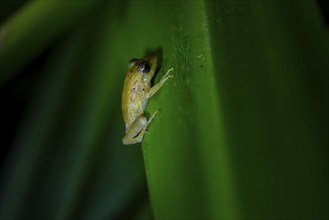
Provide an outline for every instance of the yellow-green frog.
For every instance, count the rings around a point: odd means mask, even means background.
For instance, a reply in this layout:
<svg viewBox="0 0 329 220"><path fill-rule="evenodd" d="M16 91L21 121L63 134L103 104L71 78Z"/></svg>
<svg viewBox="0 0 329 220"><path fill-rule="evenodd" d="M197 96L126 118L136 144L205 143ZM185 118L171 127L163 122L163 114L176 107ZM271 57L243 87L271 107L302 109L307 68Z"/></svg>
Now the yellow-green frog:
<svg viewBox="0 0 329 220"><path fill-rule="evenodd" d="M150 54L140 59L133 59L129 61L128 67L128 71L125 78L124 83L122 94L122 111L126 129L126 133L122 140L123 144L127 145L134 144L141 142L148 126L152 120L159 111L154 112L148 120L144 115L144 111L148 101L164 84L167 80L173 76L169 74L174 68L169 69L165 75L161 78L160 82L151 87L151 80L153 77L157 68L157 63L158 59L154 54Z"/></svg>

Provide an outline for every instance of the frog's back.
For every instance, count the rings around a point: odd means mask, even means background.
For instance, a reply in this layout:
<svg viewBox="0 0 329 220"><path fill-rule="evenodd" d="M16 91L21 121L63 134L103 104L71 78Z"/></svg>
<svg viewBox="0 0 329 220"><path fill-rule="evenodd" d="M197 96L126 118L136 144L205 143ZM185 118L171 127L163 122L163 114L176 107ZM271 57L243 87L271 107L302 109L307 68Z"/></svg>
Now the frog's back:
<svg viewBox="0 0 329 220"><path fill-rule="evenodd" d="M132 73L133 72L128 72L126 77L124 83L122 94L122 107L123 117L125 122L126 128L126 130L130 128L130 127L137 117L138 117L143 114L147 101L144 90L143 85L140 80L142 80L140 76Z"/></svg>

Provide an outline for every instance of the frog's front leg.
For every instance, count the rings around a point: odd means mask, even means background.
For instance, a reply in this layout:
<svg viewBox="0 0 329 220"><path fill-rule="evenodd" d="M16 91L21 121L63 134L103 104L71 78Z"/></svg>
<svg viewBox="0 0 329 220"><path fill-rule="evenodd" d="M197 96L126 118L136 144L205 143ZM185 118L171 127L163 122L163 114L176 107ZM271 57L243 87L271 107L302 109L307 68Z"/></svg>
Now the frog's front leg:
<svg viewBox="0 0 329 220"><path fill-rule="evenodd" d="M134 144L142 142L144 134L147 132L146 130L148 126L151 122L155 116L159 111L156 111L149 119L148 121L145 116L142 115L137 118L136 119L130 128L126 133L126 134L122 139L123 144L127 145Z"/></svg>
<svg viewBox="0 0 329 220"><path fill-rule="evenodd" d="M147 98L149 98L153 96L164 84L168 79L173 77L173 75L169 75L169 73L174 69L172 68L167 71L167 72L162 78L159 83L158 83L149 89L148 93L147 94Z"/></svg>

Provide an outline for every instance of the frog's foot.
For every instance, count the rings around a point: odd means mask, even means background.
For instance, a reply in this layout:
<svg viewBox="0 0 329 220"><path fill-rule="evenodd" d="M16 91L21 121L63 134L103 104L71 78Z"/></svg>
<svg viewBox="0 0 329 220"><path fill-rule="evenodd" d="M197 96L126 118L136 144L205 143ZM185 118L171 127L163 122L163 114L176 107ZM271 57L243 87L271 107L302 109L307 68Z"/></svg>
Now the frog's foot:
<svg viewBox="0 0 329 220"><path fill-rule="evenodd" d="M167 72L162 78L161 80L162 84L167 80L170 78L174 77L173 76L173 75L169 73L174 70L172 69L174 68L170 68Z"/></svg>
<svg viewBox="0 0 329 220"><path fill-rule="evenodd" d="M146 96L147 98L151 98L164 84L168 79L173 77L173 75L169 73L174 70L172 69L174 68L170 68L165 75L161 78L160 82L156 84L152 87L151 87Z"/></svg>

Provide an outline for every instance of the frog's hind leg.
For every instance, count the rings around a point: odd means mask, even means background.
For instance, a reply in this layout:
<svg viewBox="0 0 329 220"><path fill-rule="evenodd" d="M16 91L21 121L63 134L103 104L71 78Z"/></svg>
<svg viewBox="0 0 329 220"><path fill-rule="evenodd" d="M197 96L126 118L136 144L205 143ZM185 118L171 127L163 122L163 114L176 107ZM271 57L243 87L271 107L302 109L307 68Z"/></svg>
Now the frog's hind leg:
<svg viewBox="0 0 329 220"><path fill-rule="evenodd" d="M128 145L139 143L143 140L144 133L145 134L147 131L146 130L148 126L151 122L155 116L159 111L157 111L147 120L145 116L142 115L137 118L132 125L129 130L123 138L122 140L123 144Z"/></svg>

